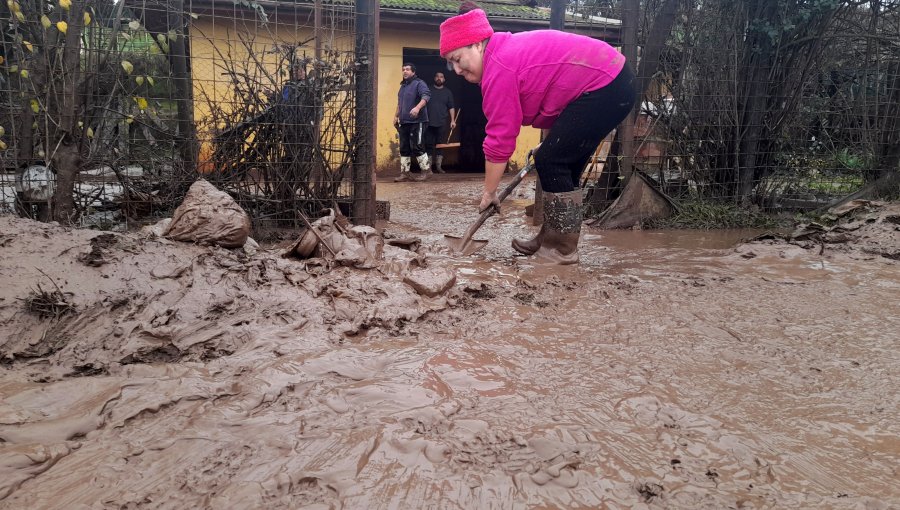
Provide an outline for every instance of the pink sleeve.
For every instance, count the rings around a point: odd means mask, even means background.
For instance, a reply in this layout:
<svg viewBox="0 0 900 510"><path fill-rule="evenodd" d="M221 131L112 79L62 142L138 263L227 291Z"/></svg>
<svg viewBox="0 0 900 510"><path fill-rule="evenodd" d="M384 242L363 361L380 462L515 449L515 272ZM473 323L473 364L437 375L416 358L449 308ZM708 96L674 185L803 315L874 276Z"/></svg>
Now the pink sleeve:
<svg viewBox="0 0 900 510"><path fill-rule="evenodd" d="M504 69L483 83L483 111L488 120L486 127L486 137L483 143L483 149L487 161L500 163L508 161L515 149L517 137L520 131L523 117L519 94L518 82L514 72Z"/></svg>

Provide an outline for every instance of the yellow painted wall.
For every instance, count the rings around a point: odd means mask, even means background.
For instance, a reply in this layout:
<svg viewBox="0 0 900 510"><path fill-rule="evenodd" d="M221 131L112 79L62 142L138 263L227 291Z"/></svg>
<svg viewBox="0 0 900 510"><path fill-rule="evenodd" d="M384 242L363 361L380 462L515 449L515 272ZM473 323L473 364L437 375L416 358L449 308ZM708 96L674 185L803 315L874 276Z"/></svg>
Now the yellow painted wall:
<svg viewBox="0 0 900 510"><path fill-rule="evenodd" d="M298 23L286 16L272 18L263 26L250 14L242 20L202 13L193 23L191 45L195 119L201 127L209 114L206 97L225 107L234 100L228 78L222 75L224 59L246 61L248 53L240 43L237 34L242 32L246 37L254 33L255 54L260 55L277 43L305 41L312 35L311 31L304 18ZM397 94L402 76L403 48L439 48L439 37L437 27L421 31L383 28L379 41L379 56L376 125L377 146L376 165L379 170L399 169L397 132L392 123L397 104ZM527 150L538 143L539 131L531 128L523 128L512 161L518 165L523 164ZM352 52L353 38L346 32L336 31L327 35L325 45ZM266 70L277 80L283 80L286 76L277 76L280 70L276 64L278 60L274 54L266 57ZM198 135L202 141L211 139L215 132L200 130Z"/></svg>

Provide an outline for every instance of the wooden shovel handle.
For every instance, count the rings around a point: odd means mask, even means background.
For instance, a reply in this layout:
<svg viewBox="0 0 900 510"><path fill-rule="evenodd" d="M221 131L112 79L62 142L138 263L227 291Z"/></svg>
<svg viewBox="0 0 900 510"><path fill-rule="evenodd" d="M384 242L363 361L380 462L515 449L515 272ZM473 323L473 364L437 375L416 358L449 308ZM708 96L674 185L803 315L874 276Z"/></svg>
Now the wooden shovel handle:
<svg viewBox="0 0 900 510"><path fill-rule="evenodd" d="M521 182L526 175L531 171L534 166L532 158L532 152L529 151L526 165L522 168L498 196L498 200L501 204L509 195ZM487 219L498 211L498 206L492 205L484 210L477 219L467 231L464 236L462 245L465 246Z"/></svg>
<svg viewBox="0 0 900 510"><path fill-rule="evenodd" d="M451 126L446 143L449 144L452 137L453 130L455 126ZM458 121L461 110L461 108L457 110L456 114L456 118Z"/></svg>

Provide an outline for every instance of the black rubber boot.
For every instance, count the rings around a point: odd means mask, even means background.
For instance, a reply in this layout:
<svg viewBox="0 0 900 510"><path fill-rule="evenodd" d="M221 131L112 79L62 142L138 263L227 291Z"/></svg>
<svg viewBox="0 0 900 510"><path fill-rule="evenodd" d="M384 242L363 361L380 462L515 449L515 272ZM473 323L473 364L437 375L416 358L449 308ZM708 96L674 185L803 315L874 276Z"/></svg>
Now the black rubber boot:
<svg viewBox="0 0 900 510"><path fill-rule="evenodd" d="M513 239L512 246L516 251L525 255L532 255L539 250L546 228L546 223L542 223L540 230L532 239Z"/></svg>
<svg viewBox="0 0 900 510"><path fill-rule="evenodd" d="M571 192L559 193L550 193L544 192L543 198L544 214L544 222L542 228L543 237L535 256L539 261L563 265L579 263L578 245L583 217L581 190L577 189Z"/></svg>

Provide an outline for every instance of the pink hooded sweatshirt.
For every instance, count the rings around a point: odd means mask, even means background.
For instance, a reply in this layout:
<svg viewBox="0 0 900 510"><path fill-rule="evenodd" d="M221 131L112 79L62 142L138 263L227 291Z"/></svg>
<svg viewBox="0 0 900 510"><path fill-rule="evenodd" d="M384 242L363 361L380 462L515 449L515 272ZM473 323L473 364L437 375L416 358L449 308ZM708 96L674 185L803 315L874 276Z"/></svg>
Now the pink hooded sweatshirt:
<svg viewBox="0 0 900 510"><path fill-rule="evenodd" d="M493 34L485 50L481 86L483 98L483 110L488 120L483 148L487 161L505 163L514 152L516 140L522 125L545 129L550 128L566 106L582 94L604 87L615 79L625 64L624 56L607 43L584 36L551 30L540 30L512 34L507 32Z"/></svg>

